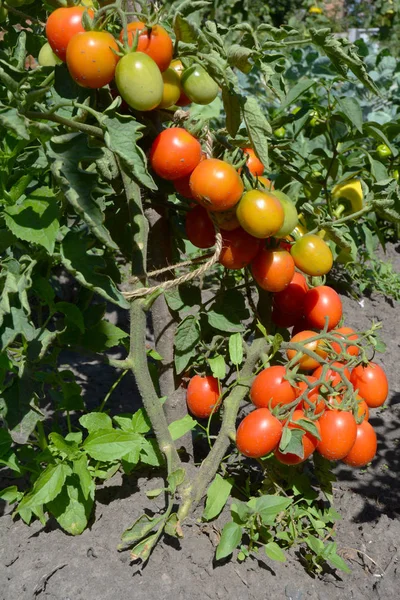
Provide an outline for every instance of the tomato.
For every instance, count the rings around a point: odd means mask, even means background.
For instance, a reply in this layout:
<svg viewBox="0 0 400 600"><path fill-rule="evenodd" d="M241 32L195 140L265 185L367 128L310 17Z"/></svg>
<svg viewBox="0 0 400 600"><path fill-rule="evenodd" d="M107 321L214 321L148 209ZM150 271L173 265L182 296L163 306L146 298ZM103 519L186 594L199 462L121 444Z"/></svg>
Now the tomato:
<svg viewBox="0 0 400 600"><path fill-rule="evenodd" d="M259 187L268 191L273 191L274 189L274 185L272 181L267 178L263 176L259 176L258 179L259 184L261 184Z"/></svg>
<svg viewBox="0 0 400 600"><path fill-rule="evenodd" d="M260 241L250 235L241 228L240 227L232 231L221 231L223 245L219 260L220 264L229 269L240 269L249 264L259 251Z"/></svg>
<svg viewBox="0 0 400 600"><path fill-rule="evenodd" d="M201 65L194 65L182 71L181 80L181 84L184 94L193 102L202 105L208 105L217 97L219 89L218 85Z"/></svg>
<svg viewBox="0 0 400 600"><path fill-rule="evenodd" d="M392 155L392 152L390 148L385 144L380 144L377 148L378 157L385 161L386 159Z"/></svg>
<svg viewBox="0 0 400 600"><path fill-rule="evenodd" d="M291 254L295 262L297 268L309 275L314 276L323 275L329 272L333 264L333 257L330 249L326 242L316 235L312 234L306 234L295 242L291 249Z"/></svg>
<svg viewBox="0 0 400 600"><path fill-rule="evenodd" d="M176 104L181 94L180 81L179 76L173 69L169 68L162 73L163 85L163 96L158 108L168 108Z"/></svg>
<svg viewBox="0 0 400 600"><path fill-rule="evenodd" d="M236 437L236 442L239 452L250 458L259 458L271 452L279 443L282 433L282 425L278 419L266 408L258 408L247 415L241 422L237 430Z"/></svg>
<svg viewBox="0 0 400 600"><path fill-rule="evenodd" d="M298 398L308 389L310 390L303 400L301 400L297 408L300 409L309 410L313 409L314 414L317 415L324 411L325 407L325 403L323 399L320 399L319 390L319 386L310 387L308 384L314 384L318 379L312 375L307 376L307 383L303 381L297 382L295 390L296 398Z"/></svg>
<svg viewBox="0 0 400 600"><path fill-rule="evenodd" d="M357 433L356 440L349 453L342 459L345 464L354 467L362 467L369 463L375 456L377 449L377 437L372 425L367 421L365 420L357 426Z"/></svg>
<svg viewBox="0 0 400 600"><path fill-rule="evenodd" d="M150 28L146 27L145 23L139 21L128 23L127 31L128 44L131 48L136 32L139 32L138 39L137 51L142 52L151 57L161 71L165 71L170 65L173 54L173 44L169 35L165 29L159 25L155 25ZM123 44L124 38L123 29L120 34L120 40Z"/></svg>
<svg viewBox="0 0 400 600"><path fill-rule="evenodd" d="M236 213L236 208L234 207L226 211L220 212L213 212L214 216L221 230L232 231L240 227L240 224L237 218Z"/></svg>
<svg viewBox="0 0 400 600"><path fill-rule="evenodd" d="M187 404L190 411L193 415L199 418L207 418L218 409L221 403L221 397L218 380L211 375L203 377L196 375L190 380L187 390Z"/></svg>
<svg viewBox="0 0 400 600"><path fill-rule="evenodd" d="M315 337L317 335L314 331L305 330L298 333L291 338L290 343L297 344L302 344L304 348L315 353L323 359L326 359L327 354L323 347L323 340L315 340L311 342L304 343L307 339ZM296 362L302 370L309 371L316 369L320 364L318 360L302 352ZM287 349L287 356L290 361L295 357L298 351L294 349Z"/></svg>
<svg viewBox="0 0 400 600"><path fill-rule="evenodd" d="M46 22L46 37L53 51L62 61L66 62L66 57L67 47L70 41L75 34L85 31L82 25L82 16L87 8L80 6L66 7L59 8L52 12ZM92 17L94 16L93 10L88 10L89 15Z"/></svg>
<svg viewBox="0 0 400 600"><path fill-rule="evenodd" d="M54 53L49 43L45 43L40 50L38 57L38 62L40 66L54 66L60 64L62 64L62 60Z"/></svg>
<svg viewBox="0 0 400 600"><path fill-rule="evenodd" d="M182 196L187 199L193 199L193 196L189 185L190 175L187 175L187 176L177 179L174 180L173 183L175 190Z"/></svg>
<svg viewBox="0 0 400 600"><path fill-rule="evenodd" d="M304 299L304 316L310 328L323 329L328 317L328 331L334 328L338 323L342 316L342 302L337 292L328 286L318 286L308 291Z"/></svg>
<svg viewBox="0 0 400 600"><path fill-rule="evenodd" d="M152 110L158 106L162 100L164 85L161 73L155 62L146 54L142 52L132 52L122 57L119 61L115 73L115 79L117 87L122 97L127 103L132 108L139 111L148 111Z"/></svg>
<svg viewBox="0 0 400 600"><path fill-rule="evenodd" d="M303 410L295 410L292 416L291 421L288 425L288 429L299 429L305 432L302 438L303 456L301 457L296 454L290 453L283 453L277 448L275 449L274 454L278 461L284 464L293 465L304 462L316 449L319 443L319 439L301 427L301 425L296 424L296 421L303 419L307 420L307 419ZM314 422L318 431L319 430L319 426L318 422Z"/></svg>
<svg viewBox="0 0 400 600"><path fill-rule="evenodd" d="M4 6L0 6L0 23L1 23L5 22L8 16L8 10ZM41 66L50 66L48 65L44 65L44 64ZM41 64L40 62L39 64ZM53 66L52 64L51 66Z"/></svg>
<svg viewBox="0 0 400 600"><path fill-rule="evenodd" d="M352 328L348 327L340 327L331 332L331 333L345 342L346 352L351 356L358 356L360 350L358 346L352 345L347 345L350 340L354 341L358 340L358 336ZM341 354L341 348L339 343L333 342L331 344L332 348L337 354Z"/></svg>
<svg viewBox="0 0 400 600"><path fill-rule="evenodd" d="M113 80L119 57L114 53L119 51L117 43L110 33L102 31L89 31L76 34L70 41L67 49L66 60L69 72L74 80L80 85L84 87L97 89L103 87Z"/></svg>
<svg viewBox="0 0 400 600"><path fill-rule="evenodd" d="M324 381L330 382L333 387L341 386L343 388L344 382L340 373L333 368L335 367L343 369L344 374L350 381L350 372L346 365L342 363L336 361L331 363L330 362L330 367L326 372L324 379ZM313 373L313 376L320 380L322 375L323 367L321 364Z"/></svg>
<svg viewBox="0 0 400 600"><path fill-rule="evenodd" d="M291 280L286 288L280 292L274 294L274 305L281 313L288 313L292 315L297 319L303 312L304 299L309 289L306 279L301 273L295 272Z"/></svg>
<svg viewBox="0 0 400 600"><path fill-rule="evenodd" d="M157 136L152 145L150 153L150 162L153 169L160 177L169 180L176 180L191 174L201 160L202 152L201 146L198 140L183 128L174 127L163 131Z"/></svg>
<svg viewBox="0 0 400 600"><path fill-rule="evenodd" d="M317 450L322 456L329 460L339 460L344 458L351 450L356 440L357 434L357 424L352 413L346 411L334 410L326 410L319 419L321 439L319 444Z"/></svg>
<svg viewBox="0 0 400 600"><path fill-rule="evenodd" d="M278 190L273 190L273 196L277 197L283 209L284 213L284 219L283 223L281 227L273 236L279 238L284 238L290 234L295 228L298 224L298 215L297 210L294 204L288 196L282 192Z"/></svg>
<svg viewBox="0 0 400 600"><path fill-rule="evenodd" d="M184 67L182 63L179 59L176 59L171 62L170 67L171 68L177 73L180 79L184 70ZM181 91L181 95L176 103L176 105L182 107L182 106L186 106L191 103L190 99L185 95L183 91Z"/></svg>
<svg viewBox="0 0 400 600"><path fill-rule="evenodd" d="M257 156L255 152L252 148L242 148L243 152L249 156L246 162L246 166L251 173L256 176L261 176L264 171L264 165Z"/></svg>
<svg viewBox="0 0 400 600"><path fill-rule="evenodd" d="M205 249L214 246L215 242L215 231L214 226L206 210L201 206L196 206L187 213L185 226L186 228L186 233L189 240L194 246Z"/></svg>
<svg viewBox="0 0 400 600"><path fill-rule="evenodd" d="M193 172L190 179L190 185L194 198L207 209L213 211L218 212L227 210L236 205L242 195L244 187L241 179L238 173L230 164L218 159L211 158L201 162Z"/></svg>
<svg viewBox="0 0 400 600"><path fill-rule="evenodd" d="M284 328L288 328L292 327L296 324L298 319L298 315L293 313L289 313L281 310L275 306L273 306L271 314L271 318L273 323L279 327Z"/></svg>
<svg viewBox="0 0 400 600"><path fill-rule="evenodd" d="M383 405L388 395L388 381L384 371L378 364L371 362L366 365L359 365L352 370L350 380L354 387L354 389L358 389L360 395L366 402L370 408L375 408Z"/></svg>
<svg viewBox="0 0 400 600"><path fill-rule="evenodd" d="M278 199L272 193L264 192L257 190L252 190L244 193L237 207L236 213L240 224L246 231L255 237L262 239L268 238L273 235L282 227L284 220L284 211Z"/></svg>
<svg viewBox="0 0 400 600"><path fill-rule="evenodd" d="M356 417L360 419L363 418L363 419L368 421L369 419L369 408L366 402L358 396L357 399L357 410Z"/></svg>
<svg viewBox="0 0 400 600"><path fill-rule="evenodd" d="M252 274L258 285L264 290L272 292L279 292L285 289L291 281L294 275L295 269L294 262L290 254L285 250L279 248L275 249L267 249L263 247L252 262Z"/></svg>
<svg viewBox="0 0 400 600"><path fill-rule="evenodd" d="M286 129L282 126L282 127L275 129L273 132L276 137L280 139L284 138L286 133Z"/></svg>
<svg viewBox="0 0 400 600"><path fill-rule="evenodd" d="M258 374L254 380L250 390L250 396L251 400L256 407L269 407L273 408L279 404L289 404L294 401L296 397L294 389L288 381L284 378L286 374L286 370L284 366L277 365L266 368Z"/></svg>

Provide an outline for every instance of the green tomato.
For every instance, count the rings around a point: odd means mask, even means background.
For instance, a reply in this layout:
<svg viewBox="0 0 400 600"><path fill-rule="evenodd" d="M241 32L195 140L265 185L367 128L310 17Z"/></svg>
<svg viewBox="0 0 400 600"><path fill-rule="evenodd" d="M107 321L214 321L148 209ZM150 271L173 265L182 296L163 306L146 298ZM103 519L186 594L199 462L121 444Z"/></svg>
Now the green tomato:
<svg viewBox="0 0 400 600"><path fill-rule="evenodd" d="M197 104L204 105L210 104L217 96L219 89L218 85L210 76L204 68L199 65L194 65L183 71L181 79L182 88L187 97L193 102Z"/></svg>
<svg viewBox="0 0 400 600"><path fill-rule="evenodd" d="M399 181L400 174L398 169L394 169L396 170L393 170L392 175L395 180L396 178L396 181Z"/></svg>
<svg viewBox="0 0 400 600"><path fill-rule="evenodd" d="M126 103L134 109L140 111L149 111L154 109L159 105L162 100L163 94L163 79L160 71L157 65L151 57L141 52L132 52L122 57L117 65L115 73L115 79L118 90Z"/></svg>
<svg viewBox="0 0 400 600"><path fill-rule="evenodd" d="M315 127L319 122L319 116L317 111L316 110L312 110L310 113L310 117L311 117L309 124L311 127Z"/></svg>
<svg viewBox="0 0 400 600"><path fill-rule="evenodd" d="M44 67L51 66L55 66L59 64L62 64L62 60L53 52L51 47L49 43L45 43L40 50L38 57L38 61L39 65Z"/></svg>
<svg viewBox="0 0 400 600"><path fill-rule="evenodd" d="M286 131L284 127L283 126L273 131L274 135L278 138L284 138L285 136Z"/></svg>
<svg viewBox="0 0 400 600"><path fill-rule="evenodd" d="M5 7L1 6L0 7L0 23L2 23L7 19L8 13L7 9Z"/></svg>
<svg viewBox="0 0 400 600"><path fill-rule="evenodd" d="M298 224L298 215L297 210L294 204L290 198L284 193L278 190L275 190L271 193L278 198L281 204L284 211L284 221L282 226L276 234L274 234L274 237L283 238L290 234L295 228Z"/></svg>
<svg viewBox="0 0 400 600"><path fill-rule="evenodd" d="M393 154L390 148L385 144L380 144L377 148L377 152L379 157L384 160Z"/></svg>

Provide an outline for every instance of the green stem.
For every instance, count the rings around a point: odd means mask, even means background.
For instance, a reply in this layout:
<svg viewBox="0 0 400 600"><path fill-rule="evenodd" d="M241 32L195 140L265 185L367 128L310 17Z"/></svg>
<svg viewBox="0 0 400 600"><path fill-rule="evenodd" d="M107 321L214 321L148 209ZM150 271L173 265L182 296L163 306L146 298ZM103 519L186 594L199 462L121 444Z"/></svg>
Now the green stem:
<svg viewBox="0 0 400 600"><path fill-rule="evenodd" d="M192 484L186 488L181 506L178 512L178 516L180 520L186 518L189 513L200 501L206 492L208 486L215 476L225 455L231 441L235 439L236 433L236 420L241 402L249 391L250 383L244 383L249 382L255 367L262 353L266 352L269 346L265 338L254 341L248 352L247 358L241 371L236 385L224 401L224 413L221 428L215 443L210 452L203 462L197 473Z"/></svg>
<svg viewBox="0 0 400 600"><path fill-rule="evenodd" d="M372 209L370 205L367 205L358 211L334 221L327 221L323 222L316 228L308 233L316 233L322 229L327 229L329 233L329 226L334 224L336 225L340 225L347 222L357 219L363 215L371 211Z"/></svg>
<svg viewBox="0 0 400 600"><path fill-rule="evenodd" d="M111 387L104 398L98 410L98 412L102 412L104 409L105 405L110 397L121 381L129 371L127 370L123 370L117 379Z"/></svg>
<svg viewBox="0 0 400 600"><path fill-rule="evenodd" d="M27 111L24 115L30 119L46 120L54 122L65 126L69 128L77 130L100 139L103 139L103 133L101 129L97 127L77 122L67 118L62 117L58 115L46 112L37 112Z"/></svg>

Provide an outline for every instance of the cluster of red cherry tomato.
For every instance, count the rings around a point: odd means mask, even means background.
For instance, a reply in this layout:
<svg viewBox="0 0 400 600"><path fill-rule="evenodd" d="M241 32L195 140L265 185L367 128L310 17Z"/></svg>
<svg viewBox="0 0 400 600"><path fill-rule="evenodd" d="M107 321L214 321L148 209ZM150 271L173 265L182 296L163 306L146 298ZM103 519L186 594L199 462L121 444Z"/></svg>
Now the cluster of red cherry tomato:
<svg viewBox="0 0 400 600"><path fill-rule="evenodd" d="M121 30L118 42L109 31L99 30L85 30L82 20L84 13L94 22L94 27L102 26L101 18L97 24L93 3L83 0L82 5L57 9L49 15L46 25L46 35L50 46L55 55L52 60L45 48L39 56L39 62L44 66L56 63L55 57L60 61L66 62L71 76L80 86L97 89L106 86L114 80L119 93L125 102L132 108L139 111L150 111L156 108L168 108L172 106L182 106L192 103L207 104L214 100L219 90L218 85L201 65L193 64L185 69L180 59L173 60L173 42L167 31L161 25L156 24L149 27L142 21L128 23L126 30Z"/></svg>

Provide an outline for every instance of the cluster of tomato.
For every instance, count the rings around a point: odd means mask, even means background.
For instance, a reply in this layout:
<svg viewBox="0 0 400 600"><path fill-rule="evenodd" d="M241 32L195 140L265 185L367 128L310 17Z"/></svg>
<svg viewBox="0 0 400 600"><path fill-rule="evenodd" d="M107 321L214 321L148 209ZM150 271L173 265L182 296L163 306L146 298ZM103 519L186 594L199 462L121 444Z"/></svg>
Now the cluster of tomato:
<svg viewBox="0 0 400 600"><path fill-rule="evenodd" d="M324 365L304 353L296 362L300 369L291 373L287 365L276 365L265 368L255 378L250 389L250 398L255 407L239 424L236 437L237 448L245 457L260 458L273 452L278 461L287 465L294 465L304 462L316 451L329 460L341 460L352 467L361 467L370 462L376 454L377 444L376 434L369 420L369 409L381 406L386 400L388 393L388 382L384 371L377 363L360 364L351 370L344 364L331 359ZM189 410L198 418L207 418L219 408L222 398L218 380L211 376L202 377L197 375L190 380L187 390L187 402ZM351 328L343 327L331 331L341 342L331 342L330 347L321 340L312 342L316 354L324 358L340 354L344 345L349 356L357 356L359 348L355 343L357 336ZM285 451L283 444L285 428L301 431L301 448L295 453ZM298 355L297 350L291 349L286 352L289 360ZM290 342L302 341L304 336L294 336ZM316 337L316 332L302 332L307 335Z"/></svg>
<svg viewBox="0 0 400 600"><path fill-rule="evenodd" d="M71 76L80 86L97 89L106 86L114 80L119 93L123 99L131 108L141 111L150 111L156 108L168 108L172 106L183 106L191 103L208 104L218 95L219 87L202 66L194 64L185 69L179 59L173 60L173 42L167 31L158 24L148 27L144 22L138 21L127 24L126 30L121 30L118 42L111 33L103 30L85 30L82 20L85 12L90 19L95 19L93 4L88 0L83 0L81 5L57 9L49 15L46 25L46 34L49 46L43 47L39 56L39 63L44 66L54 65L62 61L66 62Z"/></svg>
<svg viewBox="0 0 400 600"><path fill-rule="evenodd" d="M309 233L287 243L283 241L296 230L298 219L296 208L288 196L282 192L273 189L271 182L262 175L264 168L252 149L245 148L244 152L248 155L247 167L261 189L251 189L246 191L239 171L226 161L215 158L207 158L203 152L199 141L182 127L172 127L161 132L154 141L150 154L151 166L158 176L172 182L178 194L195 202L186 216L186 231L188 238L197 248L211 248L215 243L215 221L221 230L223 245L219 261L227 269L241 269L250 264L254 278L262 289L272 292L280 292L288 286L294 276L296 267L311 276L325 275L331 268L333 263L331 250L324 240L317 235Z"/></svg>

